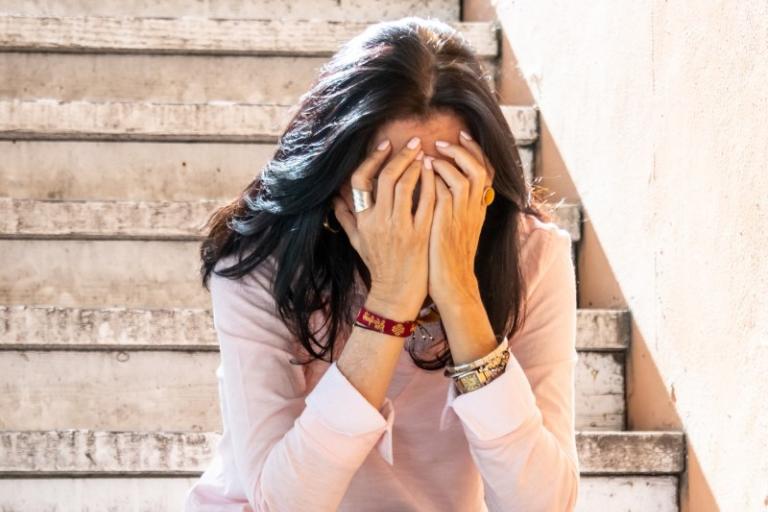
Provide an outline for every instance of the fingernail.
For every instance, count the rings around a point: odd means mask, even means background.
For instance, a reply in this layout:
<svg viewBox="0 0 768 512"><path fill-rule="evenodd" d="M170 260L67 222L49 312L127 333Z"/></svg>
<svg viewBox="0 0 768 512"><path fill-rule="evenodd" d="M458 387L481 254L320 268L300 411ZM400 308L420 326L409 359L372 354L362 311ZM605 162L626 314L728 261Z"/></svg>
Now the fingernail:
<svg viewBox="0 0 768 512"><path fill-rule="evenodd" d="M445 141L439 140L435 141L435 143L436 147L448 147L449 145L449 143Z"/></svg>
<svg viewBox="0 0 768 512"><path fill-rule="evenodd" d="M408 142L407 147L411 149L415 149L419 144L421 139L417 136L415 136Z"/></svg>
<svg viewBox="0 0 768 512"><path fill-rule="evenodd" d="M432 159L434 158L430 156L426 156L424 159L424 166L429 170L433 170Z"/></svg>
<svg viewBox="0 0 768 512"><path fill-rule="evenodd" d="M466 139L468 140L472 140L472 137L466 132L464 130L460 130L460 135Z"/></svg>
<svg viewBox="0 0 768 512"><path fill-rule="evenodd" d="M424 153L423 150L420 150L418 154L417 154L415 158L416 160L420 160L424 157Z"/></svg>
<svg viewBox="0 0 768 512"><path fill-rule="evenodd" d="M383 141L377 146L377 150L382 151L386 149L389 145L389 140L387 139Z"/></svg>

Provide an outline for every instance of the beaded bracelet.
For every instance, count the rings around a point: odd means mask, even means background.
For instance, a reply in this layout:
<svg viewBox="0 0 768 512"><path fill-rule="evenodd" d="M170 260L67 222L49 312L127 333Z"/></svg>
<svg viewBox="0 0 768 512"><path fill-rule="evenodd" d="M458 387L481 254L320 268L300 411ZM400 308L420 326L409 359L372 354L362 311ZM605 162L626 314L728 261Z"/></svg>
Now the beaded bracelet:
<svg viewBox="0 0 768 512"><path fill-rule="evenodd" d="M415 331L417 321L398 321L387 318L372 312L363 306L360 309L355 322L355 325L371 330L399 337L408 337Z"/></svg>

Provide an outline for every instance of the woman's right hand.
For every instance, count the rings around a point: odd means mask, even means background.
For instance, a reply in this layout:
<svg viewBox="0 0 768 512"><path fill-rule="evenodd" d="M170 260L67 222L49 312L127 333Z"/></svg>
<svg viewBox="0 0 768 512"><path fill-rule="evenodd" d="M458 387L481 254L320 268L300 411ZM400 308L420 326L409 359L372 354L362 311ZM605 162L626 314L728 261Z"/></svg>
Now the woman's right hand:
<svg viewBox="0 0 768 512"><path fill-rule="evenodd" d="M428 291L428 259L429 241L436 194L434 171L422 166L423 154L420 139L413 149L406 145L378 172L391 150L391 142L384 150L374 149L351 175L350 187L374 191L373 182L378 173L374 204L359 214L350 209L352 195L347 199L338 195L333 197L333 206L336 217L347 235L353 248L359 253L371 274L371 288L365 305L375 312L399 320L412 320L417 317ZM414 188L421 177L417 210L412 213Z"/></svg>

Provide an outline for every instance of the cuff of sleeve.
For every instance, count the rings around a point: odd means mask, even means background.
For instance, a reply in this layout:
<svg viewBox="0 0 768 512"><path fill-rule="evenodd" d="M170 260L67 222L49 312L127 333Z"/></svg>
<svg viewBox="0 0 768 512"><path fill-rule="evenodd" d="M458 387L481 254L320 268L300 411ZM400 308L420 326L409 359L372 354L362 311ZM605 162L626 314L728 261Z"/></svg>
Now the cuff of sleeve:
<svg viewBox="0 0 768 512"><path fill-rule="evenodd" d="M313 389L305 398L305 403L320 419L324 425L335 432L349 436L363 436L380 430L383 434L376 444L377 450L389 464L393 465L392 440L392 428L395 414L394 406L389 397L385 397L383 404L378 411L347 378L338 368L334 361L319 380Z"/></svg>
<svg viewBox="0 0 768 512"><path fill-rule="evenodd" d="M441 417L440 430L444 430L456 421L454 417L458 417L475 438L483 441L498 438L514 431L527 420L538 413L534 394L523 370L515 357L512 353L504 372L494 380L482 387L460 395L451 380L448 389L446 401ZM451 415L451 408L455 414Z"/></svg>

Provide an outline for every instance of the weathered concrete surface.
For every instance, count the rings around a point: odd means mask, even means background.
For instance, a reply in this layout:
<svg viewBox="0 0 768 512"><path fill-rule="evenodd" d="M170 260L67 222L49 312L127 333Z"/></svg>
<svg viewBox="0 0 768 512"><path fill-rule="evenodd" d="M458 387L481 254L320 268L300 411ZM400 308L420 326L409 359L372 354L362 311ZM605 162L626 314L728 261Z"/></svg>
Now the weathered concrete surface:
<svg viewBox="0 0 768 512"><path fill-rule="evenodd" d="M102 201L94 200L80 201L0 198L0 236L49 239L57 238L78 239L113 239L202 240L206 232L205 223L216 210L225 204L220 201L205 200L189 201ZM571 233L579 231L578 205L567 205L558 209L555 222Z"/></svg>
<svg viewBox="0 0 768 512"><path fill-rule="evenodd" d="M362 21L294 20L262 19L223 19L196 17L171 18L86 16L59 17L49 16L41 17L6 14L0 16L0 50L10 51L84 52L129 53L233 55L282 55L331 56L346 42L363 31L371 23ZM487 22L467 22L446 21L467 39L479 57L494 57L498 55L497 25Z"/></svg>
<svg viewBox="0 0 768 512"><path fill-rule="evenodd" d="M103 140L261 142L275 142L298 107L294 105L287 106L217 102L186 104L114 101L100 103L77 100L69 102L50 99L28 100L0 100L0 138L11 139ZM502 110L517 144L525 145L534 143L537 133L537 114L534 108L522 106L503 106Z"/></svg>
<svg viewBox="0 0 768 512"><path fill-rule="evenodd" d="M59 512L108 511L115 512L178 512L188 490L195 481L197 477L146 478L142 477L66 478L29 478L18 477L0 479L0 510L7 512L26 512L30 511ZM677 478L673 476L631 476L607 477L582 475L576 512L677 512ZM42 487L46 492L39 492Z"/></svg>
<svg viewBox="0 0 768 512"><path fill-rule="evenodd" d="M325 57L282 56L225 56L68 53L0 52L0 98L31 100L39 98L55 98L65 101L81 100L94 102L123 101L166 103L205 103L211 101L230 101L240 103L290 105L298 102L300 96L310 87L321 67L329 59ZM487 74L494 78L497 72L495 60L481 59ZM495 80L489 80L488 85L495 91Z"/></svg>
<svg viewBox="0 0 768 512"><path fill-rule="evenodd" d="M307 2L287 2L283 0L253 0L246 2L239 0L199 0L192 2L185 0L103 0L96 2L89 0L26 0L22 2L15 0L0 0L0 12L39 16L121 16L176 17L185 16L219 18L263 18L267 13L271 18L285 20L318 19L349 21L374 21L395 19L409 15L434 16L446 21L459 19L460 4L453 0L314 0Z"/></svg>
<svg viewBox="0 0 768 512"><path fill-rule="evenodd" d="M206 468L220 436L219 432L117 432L90 430L59 430L55 431L0 432L0 472L3 476L16 475L74 475L188 475L200 473ZM642 474L676 474L684 468L684 434L677 432L578 432L577 447L582 475L623 473Z"/></svg>
<svg viewBox="0 0 768 512"><path fill-rule="evenodd" d="M88 350L154 350L217 350L218 344L213 327L211 310L207 308L181 308L153 309L120 307L106 308L84 308L56 306L0 305L0 349L45 350L81 349ZM577 351L620 351L627 348L628 334L625 330L629 313L621 310L577 309Z"/></svg>
<svg viewBox="0 0 768 512"><path fill-rule="evenodd" d="M210 350L195 352L177 350L168 352L146 351L59 351L7 350L0 353L0 374L4 378L3 392L0 396L0 429L21 430L49 430L59 428L87 428L111 430L215 430L220 428L219 398L216 374L220 359L218 353ZM576 369L575 408L577 428L586 429L624 429L624 388L623 361L618 353L580 352Z"/></svg>
<svg viewBox="0 0 768 512"><path fill-rule="evenodd" d="M543 122L536 168L544 183L568 201L582 201L589 218L582 245L580 297L583 305L630 308L634 322L628 386L630 429L685 429L699 460L682 491L681 512L765 510L768 503L768 379L764 378L768 367L768 213L768 94L768 1L669 2L665 0L634 2L541 2L533 0L465 0L463 14L467 20L497 19L503 26L501 101L540 105Z"/></svg>
<svg viewBox="0 0 768 512"><path fill-rule="evenodd" d="M118 141L21 141L0 140L0 196L27 199L182 201L212 200L227 201L233 198L253 179L258 175L277 149L276 143L217 143L135 142L128 144ZM533 163L533 146L519 148L525 174L531 175Z"/></svg>

